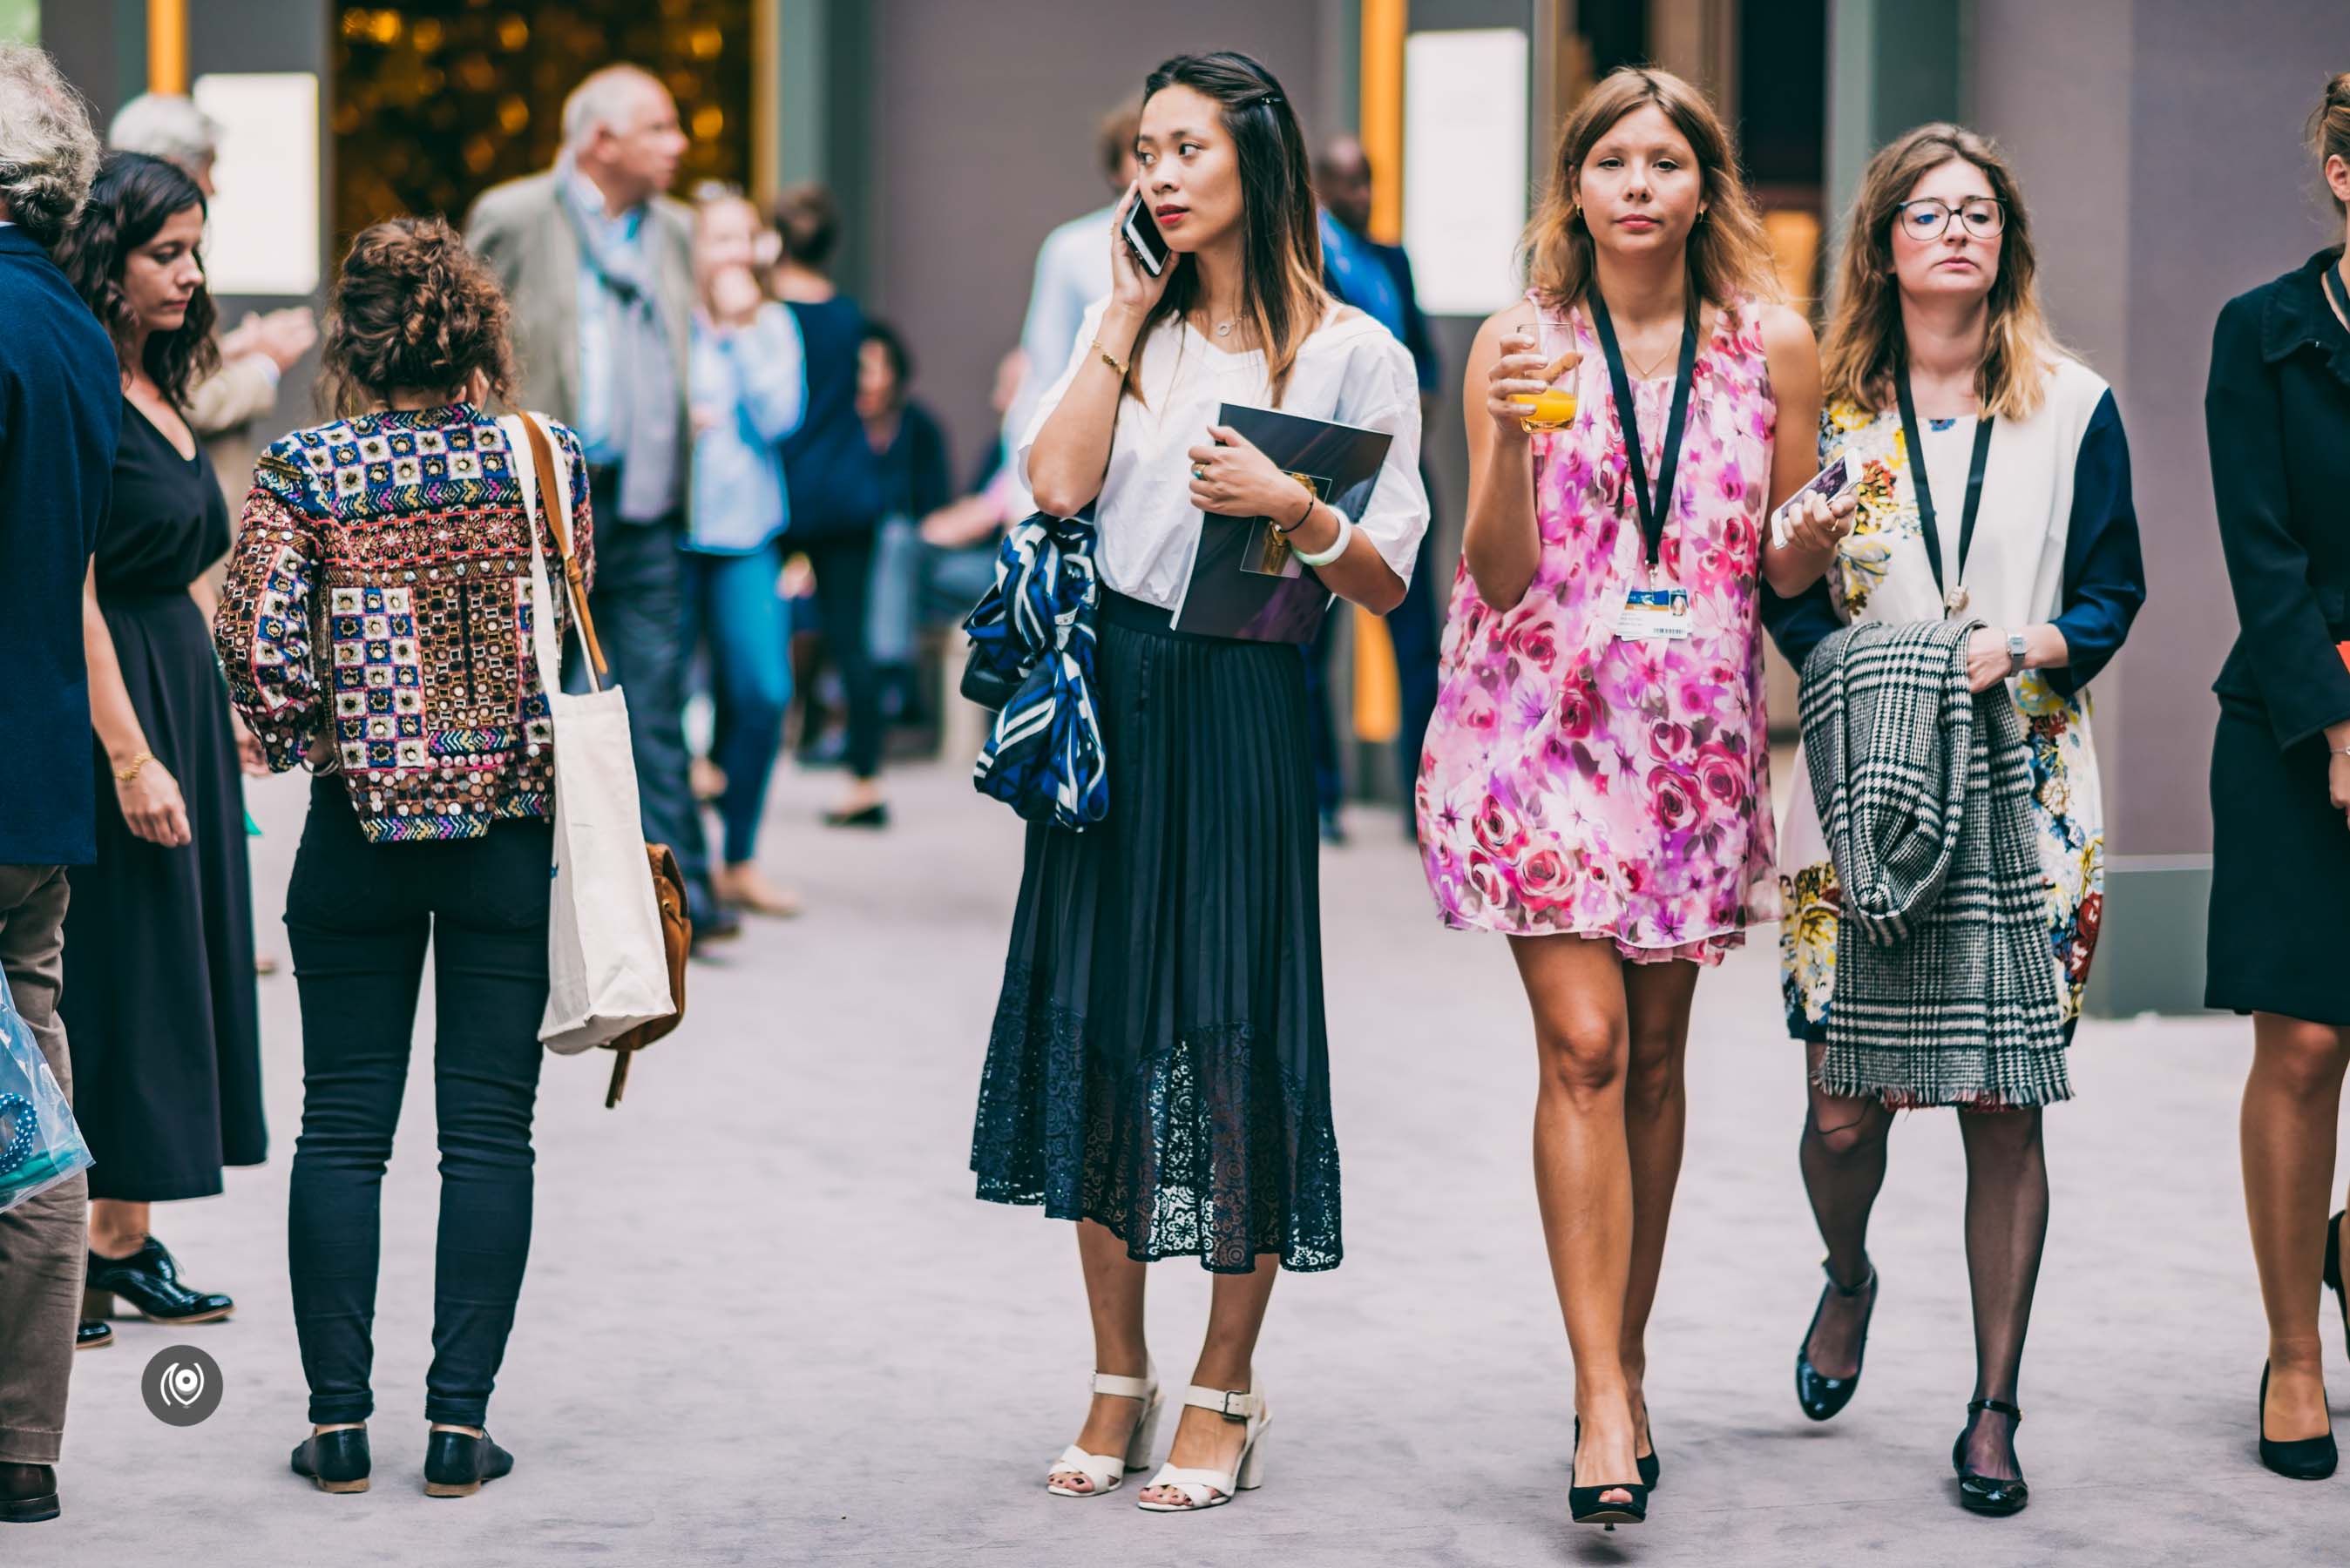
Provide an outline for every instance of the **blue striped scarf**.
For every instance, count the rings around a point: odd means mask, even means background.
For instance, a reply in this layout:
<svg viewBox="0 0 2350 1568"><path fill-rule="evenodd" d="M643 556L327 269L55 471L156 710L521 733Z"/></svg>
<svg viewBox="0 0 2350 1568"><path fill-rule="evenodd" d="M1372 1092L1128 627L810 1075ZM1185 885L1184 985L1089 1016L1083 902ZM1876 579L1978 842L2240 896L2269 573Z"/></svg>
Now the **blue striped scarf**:
<svg viewBox="0 0 2350 1568"><path fill-rule="evenodd" d="M1009 529L997 555L994 584L964 622L973 644L965 688L985 684L1010 691L974 767L974 785L981 793L1009 804L1023 819L1079 831L1105 818L1108 806L1105 751L1093 693L1099 587L1094 562L1096 531L1089 518L1058 519L1039 513Z"/></svg>

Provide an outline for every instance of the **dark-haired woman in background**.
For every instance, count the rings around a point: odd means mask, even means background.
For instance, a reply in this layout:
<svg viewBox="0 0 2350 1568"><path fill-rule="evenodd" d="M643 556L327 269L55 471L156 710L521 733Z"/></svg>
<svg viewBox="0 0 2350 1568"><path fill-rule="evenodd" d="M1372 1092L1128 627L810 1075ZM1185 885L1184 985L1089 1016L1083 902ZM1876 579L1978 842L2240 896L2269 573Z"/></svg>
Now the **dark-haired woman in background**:
<svg viewBox="0 0 2350 1568"><path fill-rule="evenodd" d="M556 547L549 526L533 526L516 476L532 459L482 407L512 395L506 303L490 274L442 221L399 218L361 232L343 262L322 353L340 418L276 441L258 462L214 634L220 659L273 770L307 765L316 774L286 916L299 986L305 1071L304 1122L292 1172L288 1231L293 1303L314 1431L293 1453L293 1469L331 1492L367 1490L380 1189L400 1107L428 940L435 964L435 1109L442 1180L424 1480L428 1496L467 1496L514 1464L484 1428L527 1257L534 1195L531 1127L541 1058L537 1027L546 1002L555 741L527 629L543 614L560 640L571 618L566 594L536 601L531 555ZM556 424L553 458L569 472L569 545L592 582L588 477L577 437Z"/></svg>
<svg viewBox="0 0 2350 1568"><path fill-rule="evenodd" d="M1253 1353L1278 1272L1333 1269L1341 1260L1339 1166L1331 1117L1319 929L1316 814L1303 656L1295 644L1225 639L1172 627L1207 513L1268 518L1327 588L1380 614L1400 603L1429 514L1417 470L1421 413L1411 357L1378 322L1326 296L1305 144L1295 112L1269 72L1243 55L1170 59L1146 81L1137 183L1118 205L1147 204L1175 255L1154 278L1108 224L1113 289L1087 313L1067 368L1040 401L1017 458L1041 510L1066 518L1093 504L1099 524L1097 701L1112 803L1107 818L1081 835L1032 825L1003 987L983 1070L972 1157L979 1195L1075 1220L1093 1328L1094 1402L1078 1437L1045 1478L1055 1495L1098 1496L1146 1463L1163 1402L1181 1407L1167 1463L1139 1501L1157 1512L1214 1507L1258 1482L1266 1407ZM1362 517L1346 519L1217 420L1226 401L1389 432L1393 440ZM1215 1275L1206 1336L1185 1390L1162 1402L1144 1339L1146 1263L1192 1255Z"/></svg>
<svg viewBox="0 0 2350 1568"><path fill-rule="evenodd" d="M860 350L858 409L880 469L886 509L877 537L868 643L883 688L885 715L893 722L908 722L912 708L912 664L924 563L920 524L952 497L945 431L927 407L910 394L913 359L895 328L878 321L868 321Z"/></svg>
<svg viewBox="0 0 2350 1568"><path fill-rule="evenodd" d="M59 243L57 261L116 343L125 402L109 509L85 588L83 622L99 775L98 862L71 871L62 1007L74 1066L76 1115L92 1148L88 1299L78 1343L106 1345L115 1297L152 1321L187 1324L228 1317L233 1299L184 1286L172 1254L150 1231L150 1204L221 1193L224 1167L259 1165L265 1156L248 862L239 771L240 737L206 633L213 593L203 573L230 548L228 511L209 460L182 414L189 387L213 367L213 311L198 252L207 208L199 187L175 164L120 152L106 159L81 218Z"/></svg>
<svg viewBox="0 0 2350 1568"><path fill-rule="evenodd" d="M824 818L832 826L882 828L889 817L880 784L883 725L879 676L869 655L868 627L875 537L886 507L879 469L858 411L858 388L866 318L857 302L837 289L822 270L838 241L839 219L830 194L820 186L800 185L783 192L775 213L783 252L774 275L775 290L798 321L805 354L806 401L800 426L782 445L790 520L785 547L805 553L816 575L817 608L827 646L840 669L847 709L847 766L852 778L845 796Z"/></svg>
<svg viewBox="0 0 2350 1568"><path fill-rule="evenodd" d="M2260 1459L2272 1471L2300 1480L2330 1477L2338 1464L2323 1377L2317 1311L2320 1278L2334 1291L2350 1339L2350 1299L2344 1296L2343 1257L2350 1251L2350 1218L2338 1211L2320 1229L2333 1192L2342 1084L2350 1061L2350 989L2342 977L2350 945L2350 71L2333 78L2310 127L2335 215L2334 243L2293 271L2229 302L2217 321L2205 407L2220 538L2242 629L2215 687L2221 706L2210 775L2214 831L2206 1004L2254 1014L2254 1054L2241 1109L2241 1162L2251 1239L2270 1333L2258 1427Z"/></svg>

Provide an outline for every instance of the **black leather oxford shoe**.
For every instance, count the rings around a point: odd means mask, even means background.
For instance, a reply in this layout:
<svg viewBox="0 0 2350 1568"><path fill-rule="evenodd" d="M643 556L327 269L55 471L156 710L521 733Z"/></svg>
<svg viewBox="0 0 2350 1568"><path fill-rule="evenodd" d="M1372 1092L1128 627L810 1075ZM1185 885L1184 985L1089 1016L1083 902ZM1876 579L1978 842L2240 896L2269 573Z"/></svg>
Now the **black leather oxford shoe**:
<svg viewBox="0 0 2350 1568"><path fill-rule="evenodd" d="M371 1460L368 1435L363 1426L313 1434L292 1450L291 1468L296 1474L311 1479L320 1491L340 1494L366 1492L370 1485Z"/></svg>
<svg viewBox="0 0 2350 1568"><path fill-rule="evenodd" d="M121 1298L150 1321L175 1325L225 1320L234 1309L234 1299L224 1293L194 1292L180 1282L176 1259L151 1234L132 1255L118 1259L88 1253L84 1318L101 1322L111 1314L114 1297Z"/></svg>
<svg viewBox="0 0 2350 1568"><path fill-rule="evenodd" d="M425 1494L433 1497L463 1497L476 1493L485 1481L504 1477L513 1469L514 1459L485 1434L477 1438L468 1433L437 1428L431 1431L424 1466Z"/></svg>

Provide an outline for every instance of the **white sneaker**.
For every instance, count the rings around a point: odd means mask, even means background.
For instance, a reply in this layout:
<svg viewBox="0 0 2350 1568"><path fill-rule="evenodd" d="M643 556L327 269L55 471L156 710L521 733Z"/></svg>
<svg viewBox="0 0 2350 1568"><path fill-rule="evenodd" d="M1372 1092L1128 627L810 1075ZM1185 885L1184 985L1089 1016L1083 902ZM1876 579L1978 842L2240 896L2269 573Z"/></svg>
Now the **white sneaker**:
<svg viewBox="0 0 2350 1568"><path fill-rule="evenodd" d="M1048 1469L1047 1489L1054 1495L1080 1498L1100 1495L1118 1489L1126 1473L1146 1468L1164 1405L1153 1366L1148 1366L1145 1378L1135 1378L1095 1372L1091 1386L1093 1394L1138 1399L1143 1403L1123 1455L1102 1455L1087 1452L1073 1442ZM1090 1490L1077 1490L1051 1479L1068 1472L1082 1474L1090 1483Z"/></svg>
<svg viewBox="0 0 2350 1568"><path fill-rule="evenodd" d="M1245 1422L1244 1445L1232 1472L1164 1465L1149 1487L1174 1489L1187 1501L1179 1503L1139 1500L1138 1508L1148 1511L1186 1512L1229 1503L1239 1490L1253 1490L1263 1484L1263 1461L1261 1442L1270 1419L1262 1390L1231 1391L1188 1386L1181 1403L1216 1412L1229 1420Z"/></svg>

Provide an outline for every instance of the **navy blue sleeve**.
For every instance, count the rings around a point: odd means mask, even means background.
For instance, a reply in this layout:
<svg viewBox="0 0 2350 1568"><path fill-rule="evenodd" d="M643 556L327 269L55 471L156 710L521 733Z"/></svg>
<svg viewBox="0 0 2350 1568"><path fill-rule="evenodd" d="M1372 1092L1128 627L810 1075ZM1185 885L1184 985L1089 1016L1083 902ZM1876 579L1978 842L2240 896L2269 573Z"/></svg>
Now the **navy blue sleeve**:
<svg viewBox="0 0 2350 1568"><path fill-rule="evenodd" d="M1824 574L1807 588L1792 598L1780 597L1766 581L1757 580L1762 593L1761 614L1769 635L1799 676L1814 649L1844 625L1835 608L1827 574Z"/></svg>
<svg viewBox="0 0 2350 1568"><path fill-rule="evenodd" d="M2120 649L2146 597L2146 579L2132 492L2127 444L2112 392L2107 390L2093 414L2078 452L2062 587L2062 610L2054 622L2068 644L2069 665L2043 671L2051 687L2068 698L2086 685Z"/></svg>

